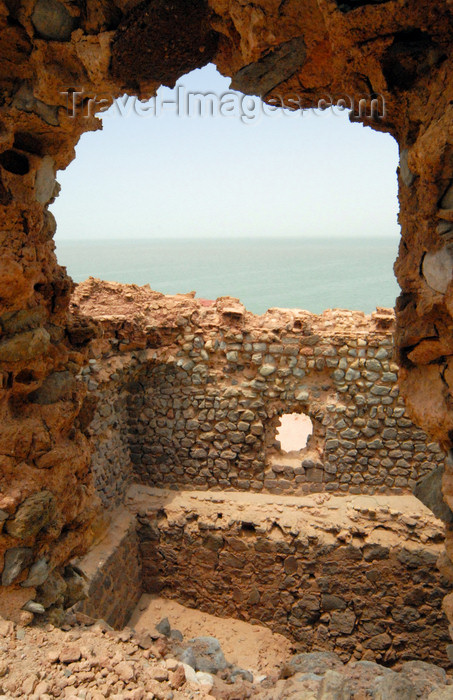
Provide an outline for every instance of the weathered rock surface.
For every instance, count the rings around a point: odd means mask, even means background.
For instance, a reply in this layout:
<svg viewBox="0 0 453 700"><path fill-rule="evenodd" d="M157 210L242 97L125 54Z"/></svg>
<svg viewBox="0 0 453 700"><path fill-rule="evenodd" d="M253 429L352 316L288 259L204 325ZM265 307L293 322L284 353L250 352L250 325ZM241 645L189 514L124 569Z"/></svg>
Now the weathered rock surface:
<svg viewBox="0 0 453 700"><path fill-rule="evenodd" d="M438 466L429 474L418 481L414 489L414 492L418 499L422 501L437 517L447 523L453 522L453 514L447 504L443 501L442 494L442 481L444 473L444 466Z"/></svg>
<svg viewBox="0 0 453 700"><path fill-rule="evenodd" d="M401 676L387 675L376 685L375 696L376 700L416 700L417 697L415 688L409 680Z"/></svg>
<svg viewBox="0 0 453 700"><path fill-rule="evenodd" d="M6 551L4 559L4 566L2 576L2 585L7 586L14 582L25 568L29 565L32 560L33 554L30 548L18 547L16 548L12 548Z"/></svg>
<svg viewBox="0 0 453 700"><path fill-rule="evenodd" d="M48 576L49 572L49 568L47 560L43 557L34 563L30 570L27 578L22 584L23 587L34 587L39 586L45 582Z"/></svg>
<svg viewBox="0 0 453 700"><path fill-rule="evenodd" d="M54 495L48 491L43 491L29 496L20 506L17 511L14 518L8 520L6 524L6 530L8 534L17 539L28 539L34 536L50 523L54 517L56 508Z"/></svg>
<svg viewBox="0 0 453 700"><path fill-rule="evenodd" d="M213 637L200 637L188 640L189 647L193 661L192 665L195 671L200 671L213 674L223 670L228 666L218 640Z"/></svg>
<svg viewBox="0 0 453 700"><path fill-rule="evenodd" d="M313 673L317 675L322 675L328 670L333 670L342 667L343 664L338 655L332 652L313 652L298 654L292 657L282 669L281 674L282 678L293 676L297 673Z"/></svg>

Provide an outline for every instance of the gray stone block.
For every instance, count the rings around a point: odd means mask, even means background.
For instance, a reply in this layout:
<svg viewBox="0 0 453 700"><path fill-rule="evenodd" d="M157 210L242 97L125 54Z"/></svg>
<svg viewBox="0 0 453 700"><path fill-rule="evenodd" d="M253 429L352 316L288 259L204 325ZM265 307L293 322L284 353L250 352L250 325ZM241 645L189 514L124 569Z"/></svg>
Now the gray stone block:
<svg viewBox="0 0 453 700"><path fill-rule="evenodd" d="M417 482L413 491L415 496L437 516L438 518L447 523L453 522L453 513L443 499L442 488L442 479L444 471L443 465L439 465L429 474Z"/></svg>

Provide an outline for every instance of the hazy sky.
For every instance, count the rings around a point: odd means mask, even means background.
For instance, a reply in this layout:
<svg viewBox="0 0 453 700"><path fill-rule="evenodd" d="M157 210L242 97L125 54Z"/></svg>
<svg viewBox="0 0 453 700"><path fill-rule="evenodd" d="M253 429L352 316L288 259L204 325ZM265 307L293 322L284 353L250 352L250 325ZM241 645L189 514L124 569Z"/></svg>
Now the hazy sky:
<svg viewBox="0 0 453 700"><path fill-rule="evenodd" d="M52 208L58 223L56 240L85 239L220 236L398 236L397 211L397 144L391 137L349 122L347 114L302 112L267 116L248 97L244 103L246 113L240 118L240 94L235 104L220 95L229 92L229 79L222 77L211 64L184 77L179 82L180 106L191 90L218 94L223 115L230 107L234 116L195 116L177 115L175 105L161 102L176 100L176 93L166 88L159 90L161 116L154 116L151 110L139 116L132 100L123 107L123 117L115 108L105 115L103 131L83 135L76 149L77 159L65 170L57 174L63 190Z"/></svg>

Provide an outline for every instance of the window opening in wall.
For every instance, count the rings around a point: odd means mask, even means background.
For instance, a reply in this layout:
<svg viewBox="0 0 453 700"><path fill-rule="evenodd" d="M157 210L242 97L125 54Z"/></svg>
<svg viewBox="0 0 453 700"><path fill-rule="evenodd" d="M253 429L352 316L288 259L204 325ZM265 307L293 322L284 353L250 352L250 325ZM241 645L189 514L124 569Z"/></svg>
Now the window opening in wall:
<svg viewBox="0 0 453 700"><path fill-rule="evenodd" d="M313 433L313 425L311 420L308 415L301 413L283 414L280 419L280 424L277 430L276 438L280 445L281 452L288 453L301 450L307 447L310 437Z"/></svg>
<svg viewBox="0 0 453 700"><path fill-rule="evenodd" d="M56 238L58 259L77 283L91 276L108 281L151 286L154 290L168 294L194 292L208 302L226 294L240 299L248 310L259 315L271 307L300 308L319 313L328 308L346 308L372 312L376 306L393 306L399 290L392 272L398 244L396 165L398 161L397 143L389 136L349 122L349 111L339 104L323 109L295 110L270 108L258 98L230 89L230 79L221 75L212 64L181 77L174 89L160 88L157 96L144 104L132 96L124 96L102 115L103 132L85 133L77 146L77 159L57 177L63 190L51 208L58 223Z"/></svg>

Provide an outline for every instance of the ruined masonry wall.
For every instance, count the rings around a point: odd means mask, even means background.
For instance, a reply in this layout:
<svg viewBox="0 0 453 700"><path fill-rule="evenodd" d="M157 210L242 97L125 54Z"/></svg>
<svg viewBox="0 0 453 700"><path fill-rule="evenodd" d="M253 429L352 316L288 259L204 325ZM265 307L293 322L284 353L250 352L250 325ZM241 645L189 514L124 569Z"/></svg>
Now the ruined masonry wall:
<svg viewBox="0 0 453 700"><path fill-rule="evenodd" d="M139 290L153 301L153 313L132 328L130 319L94 316L103 328L103 342L92 345L92 358L83 375L90 391L99 403L89 432L96 447L92 462L97 488L105 505L117 506L130 479L162 488L228 489L295 494L321 491L358 493L404 492L413 488L419 479L445 463L443 450L409 420L397 388L397 367L392 360L393 312L382 310L370 318L359 312L336 311L317 316L307 312L274 310L259 318L247 313L237 302L220 300L207 308L190 297L169 297ZM281 414L305 412L313 422L313 433L305 450L287 455L280 450L275 438ZM117 294L131 295L129 286L109 285L115 293L115 308L121 307ZM78 293L92 299L88 284ZM109 311L107 297L102 307L105 314ZM165 309L165 318L160 320L160 309ZM134 298L140 295L134 287Z"/></svg>
<svg viewBox="0 0 453 700"><path fill-rule="evenodd" d="M247 507L242 494L216 495L186 493L180 496L137 486L130 491L129 505L138 515L140 547L143 560L143 587L146 592L158 592L183 604L216 615L258 622L293 639L297 648L304 651L335 650L345 662L351 658L380 661L388 665L416 658L447 667L450 663L445 650L449 638L446 622L440 606L442 597L452 588L434 566L442 547L442 524L411 496L348 496L341 498L325 495L322 510L312 497L290 498L247 494Z"/></svg>
<svg viewBox="0 0 453 700"><path fill-rule="evenodd" d="M87 432L94 447L91 466L94 477L96 491L100 497L103 507L109 509L119 507L124 499L124 493L131 480L132 472L128 440L128 422L127 395L114 381L111 387L106 386L98 397L100 400ZM92 378L87 381L89 390L97 389L97 384ZM90 368L84 368L85 376L89 376Z"/></svg>
<svg viewBox="0 0 453 700"><path fill-rule="evenodd" d="M116 510L111 525L101 542L91 549L87 555L76 562L88 580L87 592L88 597L77 605L75 609L95 619L102 618L113 627L119 629L125 626L140 598L142 591L141 562L135 519L125 510Z"/></svg>

